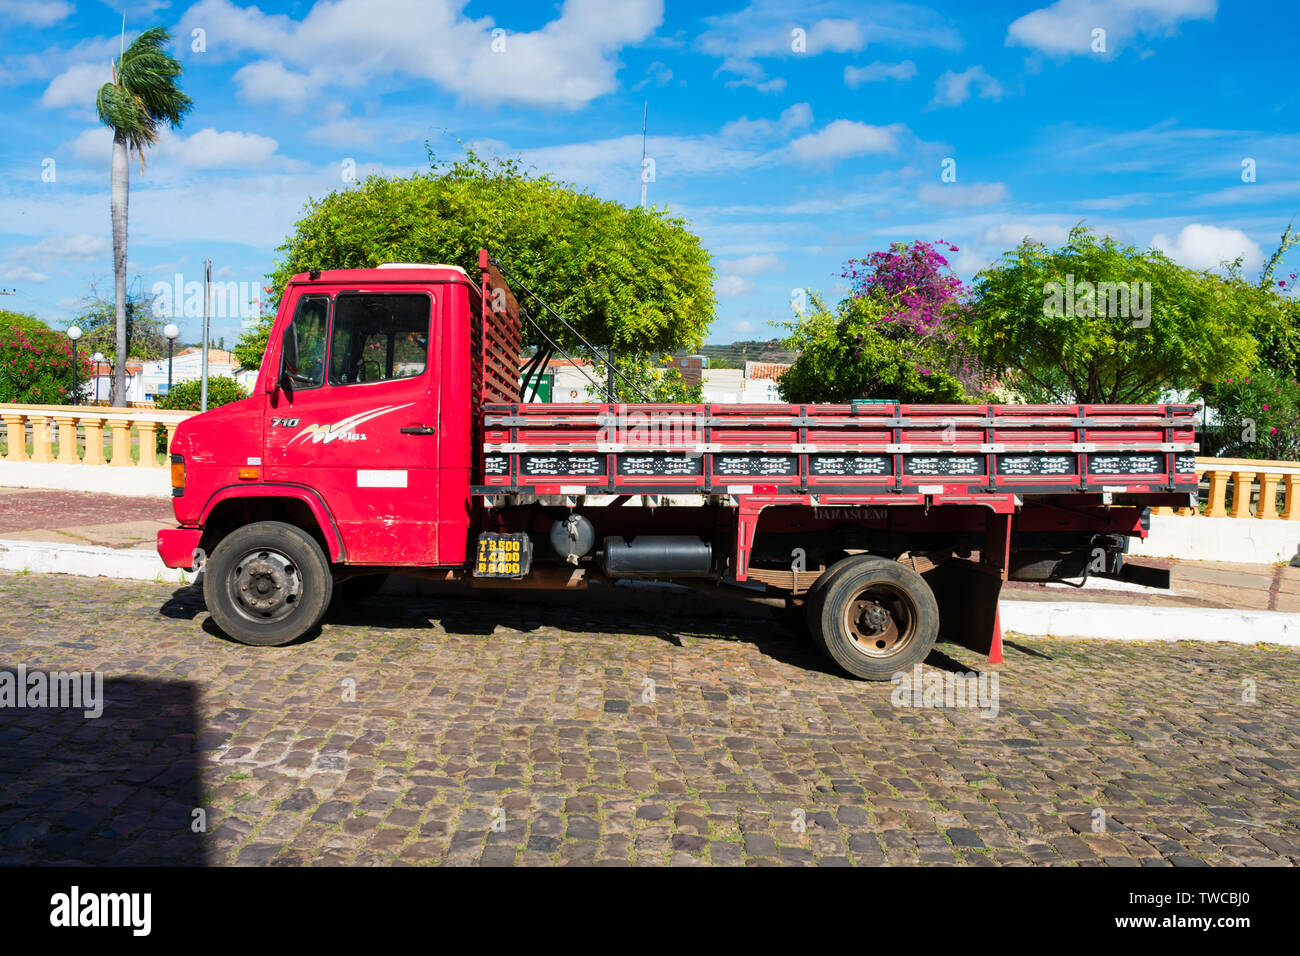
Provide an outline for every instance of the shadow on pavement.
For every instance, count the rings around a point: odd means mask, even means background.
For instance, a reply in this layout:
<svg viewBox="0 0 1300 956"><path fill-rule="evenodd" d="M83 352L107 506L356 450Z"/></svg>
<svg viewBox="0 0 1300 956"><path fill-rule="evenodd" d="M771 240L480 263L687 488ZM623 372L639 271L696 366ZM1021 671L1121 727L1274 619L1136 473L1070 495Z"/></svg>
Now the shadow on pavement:
<svg viewBox="0 0 1300 956"><path fill-rule="evenodd" d="M0 865L86 864L91 865L203 865L201 834L193 831L194 810L201 807L198 744L197 683L121 677L102 681L102 716L89 719L79 707L0 707L0 792L5 795L0 815ZM29 689L36 671L26 673Z"/></svg>

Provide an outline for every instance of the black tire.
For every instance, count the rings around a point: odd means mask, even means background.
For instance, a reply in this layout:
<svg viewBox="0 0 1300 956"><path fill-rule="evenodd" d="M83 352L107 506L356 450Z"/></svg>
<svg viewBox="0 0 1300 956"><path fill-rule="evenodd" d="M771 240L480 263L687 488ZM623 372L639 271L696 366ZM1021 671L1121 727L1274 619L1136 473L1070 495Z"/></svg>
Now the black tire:
<svg viewBox="0 0 1300 956"><path fill-rule="evenodd" d="M267 521L241 527L220 541L205 567L204 598L213 620L226 635L246 645L280 647L308 633L320 622L331 602L333 583L329 562L317 542L301 529L283 522Z"/></svg>
<svg viewBox="0 0 1300 956"><path fill-rule="evenodd" d="M859 554L841 562L826 571L824 585L815 591L809 603L809 626L814 641L833 662L849 673L862 679L884 681L924 660L933 648L939 629L939 613L934 594L918 573L894 560Z"/></svg>
<svg viewBox="0 0 1300 956"><path fill-rule="evenodd" d="M389 577L386 573L358 575L334 581L333 594L330 610L336 612L352 607L377 595Z"/></svg>

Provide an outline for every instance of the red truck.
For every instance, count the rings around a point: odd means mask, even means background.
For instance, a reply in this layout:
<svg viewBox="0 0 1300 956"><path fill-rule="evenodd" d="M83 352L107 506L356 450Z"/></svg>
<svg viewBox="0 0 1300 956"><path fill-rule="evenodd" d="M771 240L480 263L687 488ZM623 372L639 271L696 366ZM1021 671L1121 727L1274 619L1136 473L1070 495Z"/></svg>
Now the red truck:
<svg viewBox="0 0 1300 956"><path fill-rule="evenodd" d="M654 579L769 604L782 622L807 634L842 669L862 679L886 679L924 659L940 636L1001 660L998 594L1004 579L1071 580L1099 574L1167 586L1156 571L1124 564L1129 537L1146 535L1150 507L1196 504L1194 405L946 405L546 404L523 400L521 310L498 264L481 251L477 280L457 266L404 264L298 274L285 288L253 395L181 423L170 449L174 508L180 527L159 531L157 548L167 567L203 570L205 602L216 624L232 638L251 645L284 645L317 628L334 598L359 598L392 571L497 588L577 588L629 579Z"/></svg>

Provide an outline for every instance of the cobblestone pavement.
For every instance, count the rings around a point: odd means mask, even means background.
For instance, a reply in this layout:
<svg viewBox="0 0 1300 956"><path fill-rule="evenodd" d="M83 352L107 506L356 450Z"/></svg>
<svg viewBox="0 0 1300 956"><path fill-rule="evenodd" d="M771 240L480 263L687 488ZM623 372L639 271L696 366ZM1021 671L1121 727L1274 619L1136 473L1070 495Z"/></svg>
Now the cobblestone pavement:
<svg viewBox="0 0 1300 956"><path fill-rule="evenodd" d="M827 671L812 650L759 617L668 617L596 608L577 595L567 607L500 601L378 599L336 616L317 637L287 648L249 648L229 642L211 627L197 589L58 576L0 575L0 665L50 671L96 669L104 673L105 714L97 720L68 709L0 710L0 862L206 862L214 864L828 864L1294 865L1300 861L1300 652L1280 647L1010 639L993 718L972 709L891 706L891 685L859 683ZM974 654L943 644L925 671L939 675L981 666Z"/></svg>

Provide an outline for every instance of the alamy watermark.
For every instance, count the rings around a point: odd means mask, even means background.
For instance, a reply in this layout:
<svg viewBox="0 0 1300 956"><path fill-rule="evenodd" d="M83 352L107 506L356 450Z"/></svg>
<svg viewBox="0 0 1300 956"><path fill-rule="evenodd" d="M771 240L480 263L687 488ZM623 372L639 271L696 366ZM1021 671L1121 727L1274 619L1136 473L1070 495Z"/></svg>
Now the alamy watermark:
<svg viewBox="0 0 1300 956"><path fill-rule="evenodd" d="M100 718L104 710L103 672L57 672L29 671L25 665L19 664L15 671L0 671L0 708L17 708L79 709L84 711L83 716L88 719Z"/></svg>
<svg viewBox="0 0 1300 956"><path fill-rule="evenodd" d="M1134 328L1144 328L1150 325L1152 297L1151 282L1105 282L1093 283L1086 280L1076 282L1074 274L1066 274L1066 282L1049 281L1043 285L1044 299L1043 314L1047 317L1085 318L1104 317L1129 320Z"/></svg>
<svg viewBox="0 0 1300 956"><path fill-rule="evenodd" d="M894 686L890 699L893 707L944 708L949 709L968 708L979 709L981 717L989 719L996 718L999 712L999 676L997 672L983 673L960 673L925 670L917 663L911 671L900 671L892 675L891 682Z"/></svg>
<svg viewBox="0 0 1300 956"><path fill-rule="evenodd" d="M259 282L211 281L208 287L208 313L211 319L242 319L245 325L253 324L261 318L263 286ZM150 293L152 312L156 318L179 319L203 318L204 313L204 283L200 281L185 281L183 274L177 272L171 282L159 281L152 286Z"/></svg>

